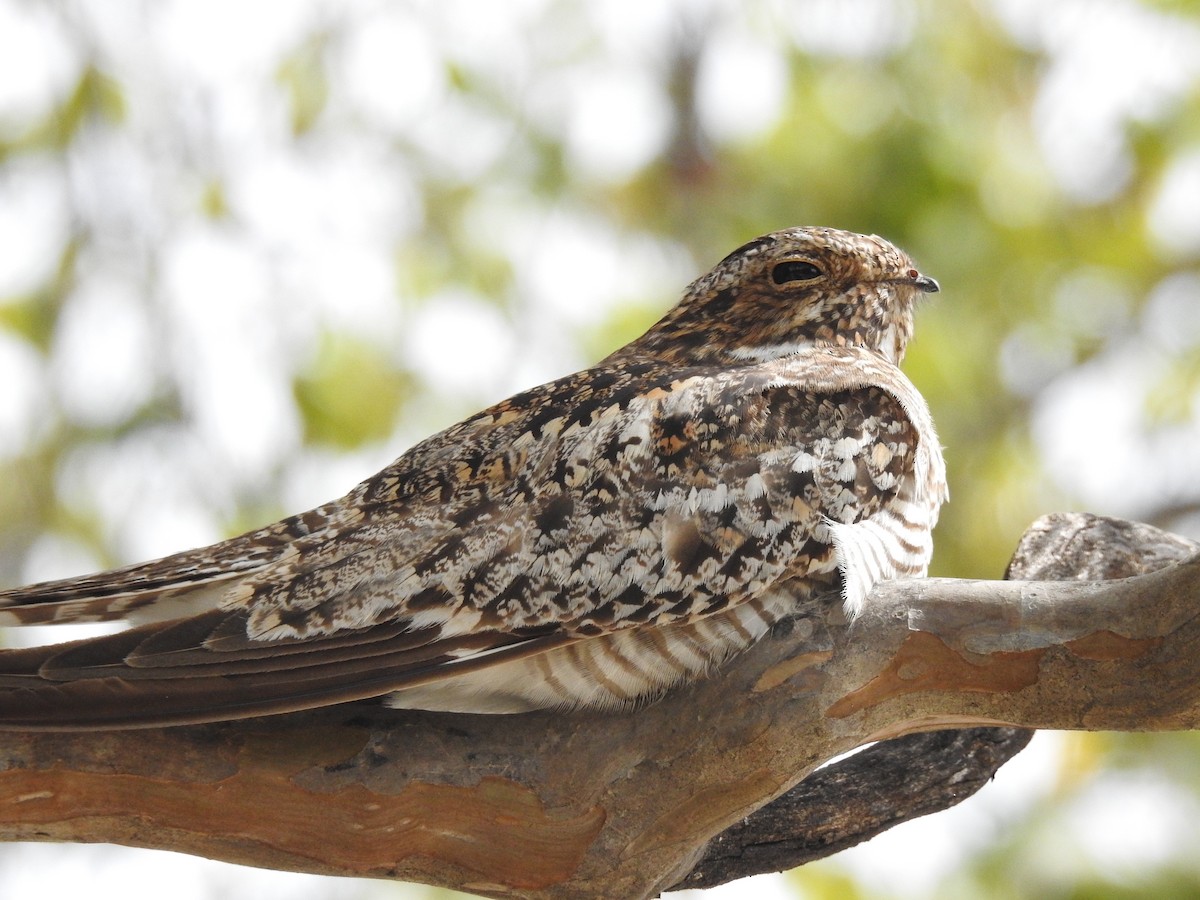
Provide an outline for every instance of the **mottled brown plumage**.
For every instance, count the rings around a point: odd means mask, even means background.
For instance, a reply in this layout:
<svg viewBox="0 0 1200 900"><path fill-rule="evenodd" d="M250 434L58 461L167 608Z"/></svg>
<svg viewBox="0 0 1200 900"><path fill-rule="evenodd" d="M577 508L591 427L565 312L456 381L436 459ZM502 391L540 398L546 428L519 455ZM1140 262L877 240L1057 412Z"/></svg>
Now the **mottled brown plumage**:
<svg viewBox="0 0 1200 900"><path fill-rule="evenodd" d="M422 442L340 500L229 541L124 569L0 592L0 625L125 619L138 624L120 634L68 644L0 652L0 728L102 728L222 720L384 695L396 707L511 713L536 707L623 706L695 677L756 640L815 588L842 580L848 612L857 615L872 584L884 578L924 575L931 551L930 533L946 493L941 454L925 403L897 367L911 334L914 299L938 287L886 240L830 229L796 228L761 237L734 252L690 287L678 305L644 335L589 369L514 396Z"/></svg>

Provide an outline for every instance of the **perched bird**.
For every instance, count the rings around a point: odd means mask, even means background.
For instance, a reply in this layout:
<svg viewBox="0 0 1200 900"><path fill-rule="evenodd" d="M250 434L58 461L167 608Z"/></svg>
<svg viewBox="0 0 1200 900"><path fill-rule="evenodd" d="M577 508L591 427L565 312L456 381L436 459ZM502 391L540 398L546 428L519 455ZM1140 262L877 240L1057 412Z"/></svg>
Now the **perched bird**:
<svg viewBox="0 0 1200 900"><path fill-rule="evenodd" d="M926 404L898 367L912 333L914 302L939 287L901 251L881 238L825 228L793 228L753 239L692 284L678 304L647 332L592 367L519 394L423 441L339 500L221 543L113 571L0 592L0 625L127 620L133 626L117 634L57 645L0 651L0 728L52 730L122 728L235 719L381 696L393 707L508 714L537 708L624 707L696 677L753 643L815 590L841 584L848 615L857 616L872 585L883 579L924 575L932 552L931 532L947 492L940 448Z"/></svg>

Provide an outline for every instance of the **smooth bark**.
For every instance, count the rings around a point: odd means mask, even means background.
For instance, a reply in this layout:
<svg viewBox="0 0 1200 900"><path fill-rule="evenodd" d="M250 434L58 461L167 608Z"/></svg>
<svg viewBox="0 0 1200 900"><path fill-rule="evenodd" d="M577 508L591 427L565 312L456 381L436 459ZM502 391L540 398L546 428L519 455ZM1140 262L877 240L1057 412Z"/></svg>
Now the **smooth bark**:
<svg viewBox="0 0 1200 900"><path fill-rule="evenodd" d="M91 734L0 734L0 837L9 840L102 841L175 850L278 869L416 880L498 897L650 897L674 885L716 884L717 849L736 862L758 854L768 869L818 855L955 799L944 784L981 782L1025 737L1013 727L1157 730L1192 728L1200 721L1200 562L1194 544L1149 528L1092 517L1061 516L1040 520L1026 535L1010 575L1054 580L987 582L934 579L883 585L872 594L865 614L848 626L836 598L821 598L717 675L634 712L483 717L389 711L365 704L221 725ZM936 776L888 810L890 780L863 795L879 815L831 825L815 800L798 804L802 815L755 833L749 825L768 823L771 805L822 763L865 742L949 727L1003 726L1011 732L917 739L890 746L901 766ZM790 835L805 853L766 858L758 848ZM823 796L848 802L851 779ZM1124 573L1134 577L1112 582L1088 581ZM733 866L729 878L762 869Z"/></svg>

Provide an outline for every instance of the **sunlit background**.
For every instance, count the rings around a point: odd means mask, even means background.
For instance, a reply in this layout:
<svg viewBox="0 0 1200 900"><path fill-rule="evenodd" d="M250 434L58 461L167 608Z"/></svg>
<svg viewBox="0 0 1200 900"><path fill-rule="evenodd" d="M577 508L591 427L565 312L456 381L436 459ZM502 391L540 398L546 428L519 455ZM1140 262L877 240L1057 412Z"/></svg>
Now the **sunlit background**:
<svg viewBox="0 0 1200 900"><path fill-rule="evenodd" d="M938 532L935 574L997 578L1023 529L1040 513L1071 508L1132 517L1200 538L1200 11L1185 0L806 0L406 2L43 2L0 0L0 585L71 575L211 542L338 496L420 438L505 395L592 362L648 326L694 277L749 237L792 224L823 224L881 234L907 248L944 287L922 310L906 369L930 401L945 444L953 495ZM1200 742L1192 735L1043 735L975 799L819 864L710 891L706 898L1171 897L1200 894ZM102 846L0 846L0 897L56 897L85 885L89 898L446 898L433 888L261 872L169 854Z"/></svg>

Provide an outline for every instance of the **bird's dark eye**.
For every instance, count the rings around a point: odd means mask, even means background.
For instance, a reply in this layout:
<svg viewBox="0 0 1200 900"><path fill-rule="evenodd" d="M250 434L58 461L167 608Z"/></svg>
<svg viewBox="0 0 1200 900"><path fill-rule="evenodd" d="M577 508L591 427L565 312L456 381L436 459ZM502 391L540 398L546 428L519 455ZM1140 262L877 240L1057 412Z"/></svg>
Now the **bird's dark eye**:
<svg viewBox="0 0 1200 900"><path fill-rule="evenodd" d="M776 264L771 271L771 277L774 283L780 285L793 282L814 280L823 274L820 268L811 262L799 260L787 260Z"/></svg>

